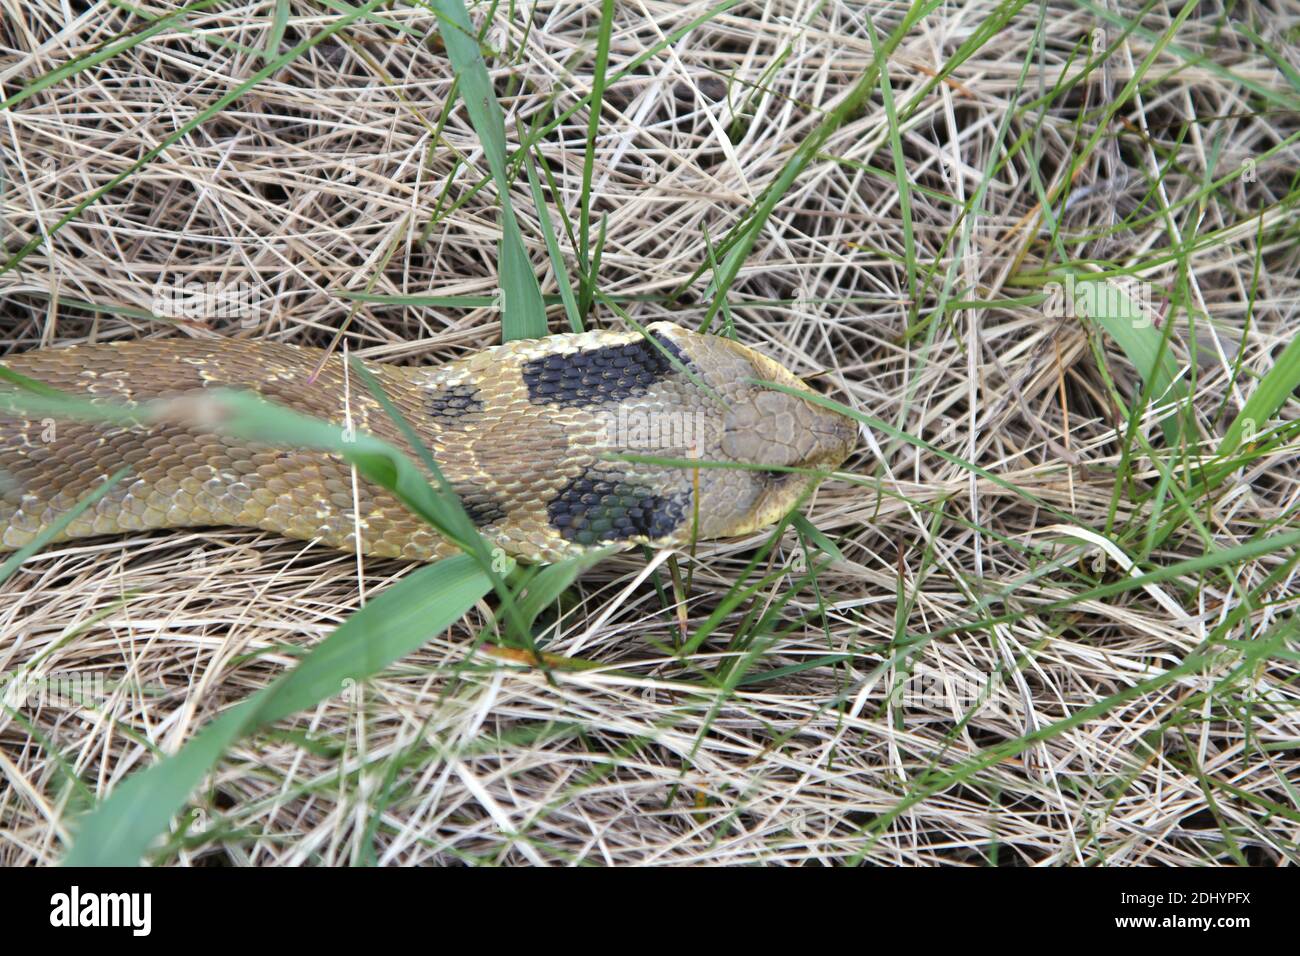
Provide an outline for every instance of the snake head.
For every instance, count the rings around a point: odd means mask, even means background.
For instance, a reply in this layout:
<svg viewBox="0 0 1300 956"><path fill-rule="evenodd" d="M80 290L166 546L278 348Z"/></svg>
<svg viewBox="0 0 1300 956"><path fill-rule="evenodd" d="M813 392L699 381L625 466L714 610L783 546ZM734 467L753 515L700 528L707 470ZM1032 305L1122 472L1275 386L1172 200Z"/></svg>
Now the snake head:
<svg viewBox="0 0 1300 956"><path fill-rule="evenodd" d="M859 439L856 421L801 396L817 394L789 370L773 360L733 340L690 332L671 323L655 323L648 330L670 340L691 363L703 386L716 396L711 417L717 423L699 457L705 460L740 464L752 467L699 469L699 538L727 537L751 533L782 518L805 492L846 460ZM781 391L769 386L777 385L791 391Z"/></svg>

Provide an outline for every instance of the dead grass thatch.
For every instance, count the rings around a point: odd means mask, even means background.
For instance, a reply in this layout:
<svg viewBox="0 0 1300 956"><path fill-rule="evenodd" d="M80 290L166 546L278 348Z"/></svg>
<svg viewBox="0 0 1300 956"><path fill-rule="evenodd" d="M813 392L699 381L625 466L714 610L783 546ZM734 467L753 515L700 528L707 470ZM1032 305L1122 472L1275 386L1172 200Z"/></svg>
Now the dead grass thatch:
<svg viewBox="0 0 1300 956"><path fill-rule="evenodd" d="M1300 6L1287 0L1259 3L1261 30L1211 2L1181 25L1090 152L1099 117L1157 47L1178 7L1158 4L1127 37L1080 4L1049 2L1041 45L1033 5L984 38L979 31L1004 8L982 0L937 8L907 35L888 66L911 202L907 236L881 90L829 138L777 207L734 285L729 304L739 337L802 374L820 373L829 394L1001 479L873 430L844 470L859 480L826 483L808 515L845 553L748 645L736 637L790 587L787 575L740 606L687 662L669 652L679 621L638 554L609 560L584 576L545 636L546 651L603 665L555 677L466 648L487 607L364 687L236 747L192 801L198 817L160 859L174 863L607 863L1140 863L1281 862L1296 859L1296 640L1228 691L1232 659L1138 693L969 774L970 761L1159 675L1188 656L1292 553L1266 552L1218 574L1188 575L1099 599L1069 600L1123 574L1095 541L1051 531L1064 514L1101 537L1146 524L1160 472L1139 445L1125 455L1125 420L1106 379L1132 399L1142 380L1124 355L1089 322L1045 316L1024 278L1060 261L1040 206L1084 155L1059 231L1071 260L1106 258L1149 284L1175 325L1172 346L1206 435L1218 434L1294 334L1298 298L1294 110ZM351 350L380 362L440 362L499 340L493 309L357 304L343 293L492 297L496 290L498 225L493 189L473 190L486 168L440 47L419 41L435 20L419 6L393 9L320 42L111 189L0 278L0 351L137 337L219 334L326 345L350 311ZM65 852L70 814L85 805L69 771L96 795L178 746L221 709L263 686L408 566L354 558L226 528L52 546L0 586L0 669L104 674L107 691L94 705L0 711L0 863L52 863ZM903 18L901 4L742 2L702 24L607 90L594 160L593 219L605 218L599 286L645 321L703 317L709 253L766 190L804 139L874 61L867 15L882 38ZM296 3L278 40L272 1L208 8L0 113L5 255L39 235L223 93L338 15ZM589 90L600 4L539 2L527 30L500 5L484 40L512 142ZM122 4L7 3L0 32L0 83L5 97L139 24ZM1232 546L1294 514L1300 491L1294 446L1282 444L1156 547L1143 571ZM248 283L254 316L176 323L150 317L160 283ZM710 7L706 3L618 2L609 59L613 70ZM734 585L758 539L701 548L685 599L693 629ZM588 114L582 109L544 138L541 149L559 188L551 207L576 215ZM1225 637L1251 641L1294 613L1299 599L1289 572L1267 585ZM513 197L545 293L556 291L527 183ZM757 651L736 687L716 684L720 663ZM792 534L773 555L771 569L800 560ZM1159 448L1161 427L1149 413L1137 432ZM1255 156L1253 175L1205 187ZM1087 56L1097 30L1111 53L1100 66ZM944 628L1001 615L1011 619L944 634ZM971 687L990 695L967 721ZM962 216L992 170L977 215Z"/></svg>

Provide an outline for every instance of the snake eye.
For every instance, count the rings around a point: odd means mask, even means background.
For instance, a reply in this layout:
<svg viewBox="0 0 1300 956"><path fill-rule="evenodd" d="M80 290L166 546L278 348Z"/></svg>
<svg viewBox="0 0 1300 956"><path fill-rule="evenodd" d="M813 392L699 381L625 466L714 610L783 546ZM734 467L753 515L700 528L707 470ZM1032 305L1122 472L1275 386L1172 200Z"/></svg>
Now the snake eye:
<svg viewBox="0 0 1300 956"><path fill-rule="evenodd" d="M770 486L779 487L798 477L798 472L779 470L763 469L758 472L766 484Z"/></svg>
<svg viewBox="0 0 1300 956"><path fill-rule="evenodd" d="M824 396L830 396L832 391L831 387L832 383L828 379L828 373L823 371L815 373L801 380L804 385L810 389Z"/></svg>

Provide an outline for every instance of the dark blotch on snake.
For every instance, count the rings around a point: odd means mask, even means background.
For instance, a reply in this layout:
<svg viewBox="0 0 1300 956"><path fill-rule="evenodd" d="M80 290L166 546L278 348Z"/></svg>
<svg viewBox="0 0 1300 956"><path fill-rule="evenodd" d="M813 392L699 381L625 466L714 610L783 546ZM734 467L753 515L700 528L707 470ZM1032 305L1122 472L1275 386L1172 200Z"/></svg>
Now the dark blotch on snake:
<svg viewBox="0 0 1300 956"><path fill-rule="evenodd" d="M531 402L538 405L551 404L578 407L621 401L644 394L656 383L675 372L677 368L659 347L644 338L636 342L541 357L523 363L522 372ZM690 365L678 347L663 336L654 336L655 341L685 365Z"/></svg>
<svg viewBox="0 0 1300 956"><path fill-rule="evenodd" d="M547 506L549 522L565 539L586 546L631 539L640 536L653 540L671 534L684 519L687 511L688 494L659 495L629 479L590 469L582 475L571 480Z"/></svg>
<svg viewBox="0 0 1300 956"><path fill-rule="evenodd" d="M482 411L483 404L476 387L469 384L462 383L454 385L440 387L431 391L425 403L426 410L431 418L443 425L457 425L464 417L473 413Z"/></svg>
<svg viewBox="0 0 1300 956"><path fill-rule="evenodd" d="M501 501L490 492L474 485L457 483L452 485L452 491L456 493L475 528L483 529L505 520L507 513Z"/></svg>

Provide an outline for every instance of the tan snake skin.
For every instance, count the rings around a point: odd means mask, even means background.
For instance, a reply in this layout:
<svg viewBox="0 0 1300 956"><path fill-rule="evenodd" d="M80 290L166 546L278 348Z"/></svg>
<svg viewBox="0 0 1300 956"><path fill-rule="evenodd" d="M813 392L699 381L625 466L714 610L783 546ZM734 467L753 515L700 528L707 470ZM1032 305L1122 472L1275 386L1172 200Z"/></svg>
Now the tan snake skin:
<svg viewBox="0 0 1300 956"><path fill-rule="evenodd" d="M591 332L509 343L431 369L366 364L431 451L484 537L507 553L531 561L557 560L603 546L682 547L694 537L705 539L749 533L781 517L816 476L788 472L635 464L609 457L620 454L829 470L842 463L857 441L854 421L798 398L745 381L756 378L806 390L784 367L735 342L658 322L641 333ZM68 527L65 538L195 526L239 526L262 529L351 551L355 549L354 476L348 463L328 453L268 447L179 423L134 427L7 418L0 411L0 547L18 549L124 465L132 474ZM347 384L342 359L331 356L315 381L308 381L324 355L318 350L268 342L171 339L43 350L7 356L0 364L70 394L127 403L186 395L213 386L253 389L269 400L341 425L348 410L355 425L416 456L394 424L355 376ZM455 551L381 487L358 479L362 552L373 555L429 560Z"/></svg>

